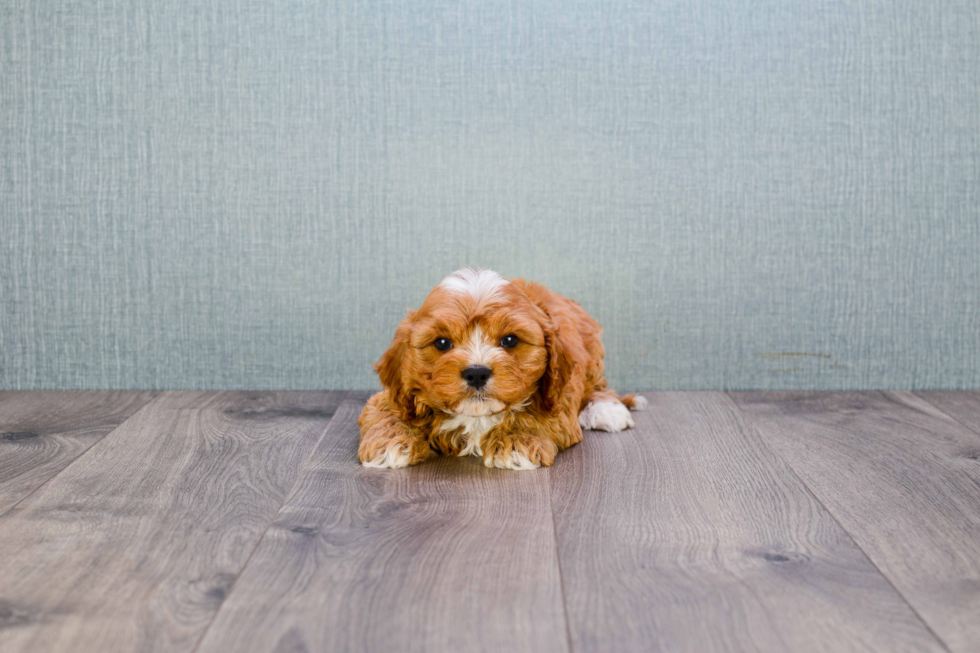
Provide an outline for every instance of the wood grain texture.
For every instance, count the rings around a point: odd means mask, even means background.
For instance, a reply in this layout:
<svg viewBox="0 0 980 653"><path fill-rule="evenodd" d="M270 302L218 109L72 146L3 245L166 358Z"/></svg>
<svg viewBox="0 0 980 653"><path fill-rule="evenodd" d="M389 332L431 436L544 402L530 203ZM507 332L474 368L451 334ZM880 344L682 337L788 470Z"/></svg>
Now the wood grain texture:
<svg viewBox="0 0 980 653"><path fill-rule="evenodd" d="M971 391L919 392L914 394L931 403L939 409L976 433L980 434L980 391L975 390Z"/></svg>
<svg viewBox="0 0 980 653"><path fill-rule="evenodd" d="M799 480L748 425L733 402L721 393L654 393L648 411L635 414L637 428L615 434L587 433L583 443L560 456L552 470L556 531L573 651L919 651L943 649L911 609Z"/></svg>
<svg viewBox="0 0 980 653"><path fill-rule="evenodd" d="M0 392L0 515L49 480L153 398L158 393L146 392L77 391L73 392L12 392Z"/></svg>
<svg viewBox="0 0 980 653"><path fill-rule="evenodd" d="M46 651L189 650L197 642L288 492L340 400L338 393L166 393L140 410L73 465L0 518L0 648L4 651Z"/></svg>
<svg viewBox="0 0 980 653"><path fill-rule="evenodd" d="M980 437L911 392L886 393L737 393L732 395L773 446L948 647L955 652L978 651L980 631Z"/></svg>
<svg viewBox="0 0 980 653"><path fill-rule="evenodd" d="M345 401L284 506L202 642L201 652L250 651L482 651L533 652L568 651L552 525L547 470L519 472L486 468L476 459L442 459L404 470L365 469L356 463L358 432L356 421L367 394Z"/></svg>

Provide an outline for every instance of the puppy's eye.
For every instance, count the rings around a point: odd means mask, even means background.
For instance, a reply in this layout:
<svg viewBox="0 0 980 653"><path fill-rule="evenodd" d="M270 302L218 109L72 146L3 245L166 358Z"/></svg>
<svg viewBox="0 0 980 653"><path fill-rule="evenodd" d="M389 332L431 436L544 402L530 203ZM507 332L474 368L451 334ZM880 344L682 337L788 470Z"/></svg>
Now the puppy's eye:
<svg viewBox="0 0 980 653"><path fill-rule="evenodd" d="M452 342L446 338L440 338L436 339L433 344L438 350L442 351L446 351L452 348Z"/></svg>
<svg viewBox="0 0 980 653"><path fill-rule="evenodd" d="M515 335L511 334L503 337L500 341L500 345L505 348L511 348L516 347L520 340Z"/></svg>

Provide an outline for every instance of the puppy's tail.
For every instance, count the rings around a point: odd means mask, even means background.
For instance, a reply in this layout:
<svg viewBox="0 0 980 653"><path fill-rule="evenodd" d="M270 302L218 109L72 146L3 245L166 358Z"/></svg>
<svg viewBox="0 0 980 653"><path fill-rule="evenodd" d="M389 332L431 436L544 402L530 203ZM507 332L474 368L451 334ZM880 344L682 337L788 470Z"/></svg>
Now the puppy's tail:
<svg viewBox="0 0 980 653"><path fill-rule="evenodd" d="M646 409L648 405L648 400L641 395L635 394L629 394L624 396L619 397L619 400L628 408L632 411L641 411Z"/></svg>

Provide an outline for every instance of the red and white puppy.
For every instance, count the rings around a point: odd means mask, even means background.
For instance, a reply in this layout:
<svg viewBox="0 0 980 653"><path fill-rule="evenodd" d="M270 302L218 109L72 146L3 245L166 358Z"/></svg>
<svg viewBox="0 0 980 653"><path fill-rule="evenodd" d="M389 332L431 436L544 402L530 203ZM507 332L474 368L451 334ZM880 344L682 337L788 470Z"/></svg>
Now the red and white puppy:
<svg viewBox="0 0 980 653"><path fill-rule="evenodd" d="M519 279L505 280L493 271L464 268L444 279L398 327L391 345L375 366L384 389L370 398L359 419L361 434L358 458L367 467L397 468L420 463L435 455L480 455L487 466L523 470L552 465L557 452L582 441L582 428L616 432L635 425L628 409L642 410L648 402L641 396L620 397L606 386L599 326L580 305L540 285Z"/></svg>

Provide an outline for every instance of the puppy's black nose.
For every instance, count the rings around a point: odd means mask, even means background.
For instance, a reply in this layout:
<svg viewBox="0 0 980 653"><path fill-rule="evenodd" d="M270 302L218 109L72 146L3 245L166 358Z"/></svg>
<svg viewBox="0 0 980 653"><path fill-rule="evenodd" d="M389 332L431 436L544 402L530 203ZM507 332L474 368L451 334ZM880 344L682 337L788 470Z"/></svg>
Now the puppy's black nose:
<svg viewBox="0 0 980 653"><path fill-rule="evenodd" d="M492 373L488 367L480 365L466 367L462 372L462 376L469 386L478 389L483 387L491 377Z"/></svg>

